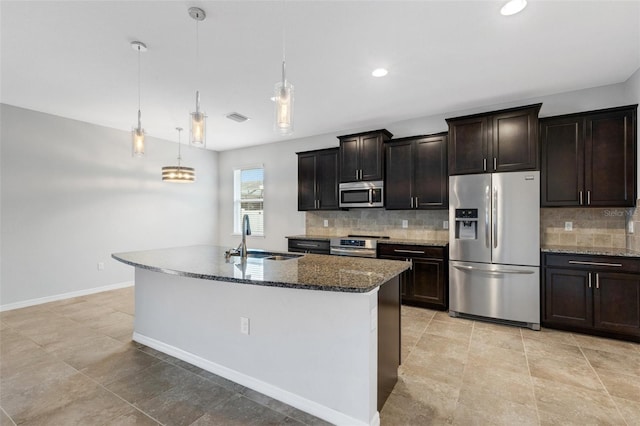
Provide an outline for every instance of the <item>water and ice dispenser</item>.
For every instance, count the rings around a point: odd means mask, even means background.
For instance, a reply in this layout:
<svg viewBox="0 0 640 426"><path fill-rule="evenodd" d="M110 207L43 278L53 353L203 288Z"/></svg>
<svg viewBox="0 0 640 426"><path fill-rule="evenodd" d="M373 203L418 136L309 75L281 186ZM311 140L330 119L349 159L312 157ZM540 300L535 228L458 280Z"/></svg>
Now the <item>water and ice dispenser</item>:
<svg viewBox="0 0 640 426"><path fill-rule="evenodd" d="M455 238L462 240L476 240L478 237L478 209L455 209Z"/></svg>

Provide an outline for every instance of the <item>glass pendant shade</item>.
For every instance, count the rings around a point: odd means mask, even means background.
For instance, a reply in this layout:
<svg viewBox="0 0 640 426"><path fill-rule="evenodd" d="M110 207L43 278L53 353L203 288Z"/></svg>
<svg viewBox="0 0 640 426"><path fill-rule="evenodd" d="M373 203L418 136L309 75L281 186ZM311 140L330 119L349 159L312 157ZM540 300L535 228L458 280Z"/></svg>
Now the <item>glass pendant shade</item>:
<svg viewBox="0 0 640 426"><path fill-rule="evenodd" d="M145 152L145 134L144 129L140 128L134 128L132 131L132 142L133 156L140 157L144 156Z"/></svg>
<svg viewBox="0 0 640 426"><path fill-rule="evenodd" d="M294 94L294 86L285 80L284 80L275 84L275 121L274 128L276 132L285 135L293 134L293 116Z"/></svg>
<svg viewBox="0 0 640 426"><path fill-rule="evenodd" d="M202 147L206 147L206 117L205 113L200 111L200 99L199 92L196 92L196 111L190 114L190 124L191 144L197 146Z"/></svg>

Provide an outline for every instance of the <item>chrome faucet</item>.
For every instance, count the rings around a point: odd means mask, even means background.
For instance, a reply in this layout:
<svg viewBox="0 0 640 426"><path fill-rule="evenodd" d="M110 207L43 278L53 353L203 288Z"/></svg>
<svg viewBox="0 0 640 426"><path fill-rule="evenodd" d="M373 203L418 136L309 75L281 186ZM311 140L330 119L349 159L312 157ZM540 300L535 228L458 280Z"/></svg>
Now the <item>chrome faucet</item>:
<svg viewBox="0 0 640 426"><path fill-rule="evenodd" d="M248 214L244 214L242 220L242 241L238 249L240 253L242 259L247 259L247 255L248 253L246 243L246 236L251 234L251 229Z"/></svg>

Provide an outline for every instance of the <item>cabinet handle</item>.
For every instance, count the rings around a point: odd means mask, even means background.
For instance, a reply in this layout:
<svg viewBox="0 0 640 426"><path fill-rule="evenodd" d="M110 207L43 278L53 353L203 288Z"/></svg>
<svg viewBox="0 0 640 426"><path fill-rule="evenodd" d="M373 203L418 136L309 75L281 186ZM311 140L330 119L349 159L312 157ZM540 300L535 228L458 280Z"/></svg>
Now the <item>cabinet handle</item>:
<svg viewBox="0 0 640 426"><path fill-rule="evenodd" d="M414 207L414 198L412 197L410 197L410 208L413 209Z"/></svg>
<svg viewBox="0 0 640 426"><path fill-rule="evenodd" d="M494 157L493 160L493 169L494 171L497 170L497 157Z"/></svg>
<svg viewBox="0 0 640 426"><path fill-rule="evenodd" d="M590 271L588 274L588 288L592 288L592 275Z"/></svg>
<svg viewBox="0 0 640 426"><path fill-rule="evenodd" d="M363 178L363 173L362 169L359 170L360 176L360 180L364 179Z"/></svg>
<svg viewBox="0 0 640 426"><path fill-rule="evenodd" d="M599 289L599 275L600 274L596 273L596 289Z"/></svg>
<svg viewBox="0 0 640 426"><path fill-rule="evenodd" d="M587 192L587 205L591 205L591 192L589 189Z"/></svg>
<svg viewBox="0 0 640 426"><path fill-rule="evenodd" d="M485 157L483 160L483 171L486 171L487 167L487 161Z"/></svg>
<svg viewBox="0 0 640 426"><path fill-rule="evenodd" d="M317 248L318 246L317 244L299 243L296 245L299 247L306 247Z"/></svg>
<svg viewBox="0 0 640 426"><path fill-rule="evenodd" d="M418 197L415 197L415 208L417 209L419 206Z"/></svg>
<svg viewBox="0 0 640 426"><path fill-rule="evenodd" d="M424 251L416 250L395 249L394 248L394 252L397 253L401 253L420 254L425 254L425 252Z"/></svg>
<svg viewBox="0 0 640 426"><path fill-rule="evenodd" d="M598 262L578 261L571 260L567 263L572 264L583 265L594 266L598 266L617 267L622 267L623 265L619 263L612 263Z"/></svg>
<svg viewBox="0 0 640 426"><path fill-rule="evenodd" d="M356 169L355 172L355 179L358 180L359 178L359 170Z"/></svg>
<svg viewBox="0 0 640 426"><path fill-rule="evenodd" d="M583 192L581 189L579 192L579 205L583 205Z"/></svg>
<svg viewBox="0 0 640 426"><path fill-rule="evenodd" d="M320 209L321 204L321 200L317 200L317 208Z"/></svg>

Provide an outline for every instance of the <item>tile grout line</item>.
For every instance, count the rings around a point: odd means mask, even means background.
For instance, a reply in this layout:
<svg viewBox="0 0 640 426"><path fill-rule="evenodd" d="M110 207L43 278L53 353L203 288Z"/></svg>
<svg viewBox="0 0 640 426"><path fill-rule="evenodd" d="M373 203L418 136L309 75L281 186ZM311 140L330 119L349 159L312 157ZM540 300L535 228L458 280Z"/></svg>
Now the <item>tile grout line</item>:
<svg viewBox="0 0 640 426"><path fill-rule="evenodd" d="M575 335L574 337L572 332L571 334L576 342L581 353L587 362L587 363L598 379L599 382L605 391L609 399L613 404L616 410L624 422L625 426L629 426L629 425L625 417L620 410L618 405L609 392L608 388L604 384L600 376L593 366L584 352L581 344L580 344L578 339L575 339Z"/></svg>
<svg viewBox="0 0 640 426"><path fill-rule="evenodd" d="M538 425L542 424L539 407L538 406L533 378L527 353L527 348L525 342L524 335L522 330L520 327L520 334L522 341L524 352L525 359L527 366L528 374L530 381L531 385L531 389L533 396L533 400L536 411L536 414L538 418ZM541 331L536 331L539 332Z"/></svg>
<svg viewBox="0 0 640 426"><path fill-rule="evenodd" d="M0 410L7 416L14 426L17 426L15 422L11 416L9 416L9 414L1 407L0 406Z"/></svg>

